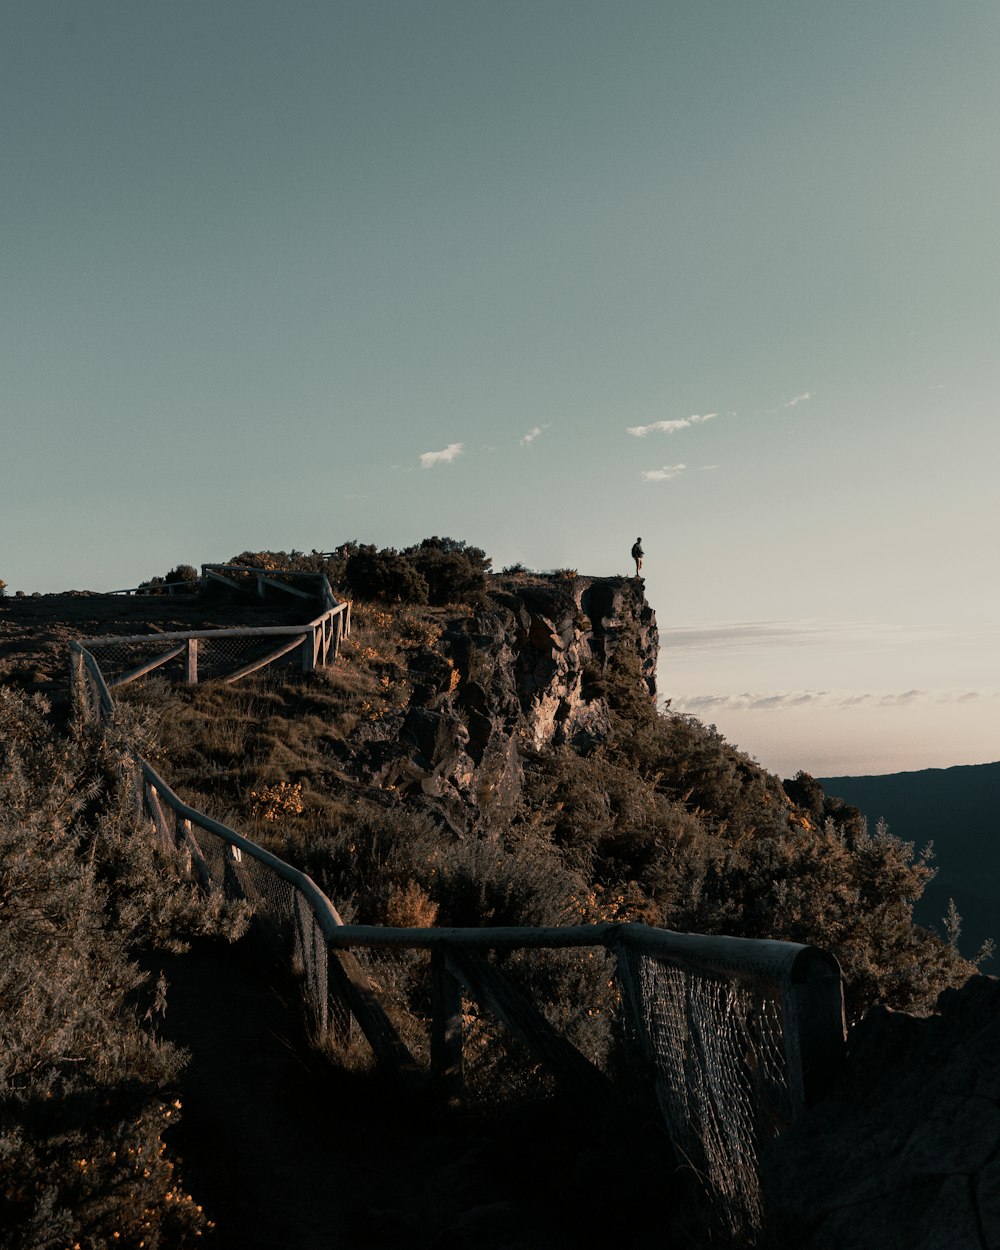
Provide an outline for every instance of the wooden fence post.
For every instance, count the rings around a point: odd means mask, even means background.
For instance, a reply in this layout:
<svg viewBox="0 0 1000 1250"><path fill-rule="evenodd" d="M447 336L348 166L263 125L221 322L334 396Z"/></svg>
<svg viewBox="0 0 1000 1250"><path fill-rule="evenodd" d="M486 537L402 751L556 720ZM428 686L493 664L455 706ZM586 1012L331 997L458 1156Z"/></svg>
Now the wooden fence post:
<svg viewBox="0 0 1000 1250"><path fill-rule="evenodd" d="M187 639L186 656L185 682L192 685L198 684L198 639L194 638Z"/></svg>
<svg viewBox="0 0 1000 1250"><path fill-rule="evenodd" d="M447 967L446 947L444 943L438 943L433 947L431 955L432 987L431 1072L433 1088L442 1100L449 1101L460 1097L462 1080L463 1023L462 1018L462 986Z"/></svg>
<svg viewBox="0 0 1000 1250"><path fill-rule="evenodd" d="M782 995L782 1005L789 1082L793 1103L793 1118L822 1095L838 1075L846 1055L846 1032L841 971L836 958L827 952L811 949L793 965L790 984Z"/></svg>

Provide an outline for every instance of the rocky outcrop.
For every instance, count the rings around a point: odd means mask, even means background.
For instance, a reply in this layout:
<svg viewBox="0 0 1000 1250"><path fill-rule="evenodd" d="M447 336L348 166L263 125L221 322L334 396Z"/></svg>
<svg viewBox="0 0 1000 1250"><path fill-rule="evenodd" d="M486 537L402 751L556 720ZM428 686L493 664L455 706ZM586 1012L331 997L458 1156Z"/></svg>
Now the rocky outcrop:
<svg viewBox="0 0 1000 1250"><path fill-rule="evenodd" d="M643 682L654 699L658 640L655 614L644 598L643 583L634 579L521 575L494 579L486 604L473 616L451 619L436 644L416 649L409 656L410 706L363 730L364 770L376 785L410 798L422 795L456 830L473 825L484 815L495 825L517 804L522 784L521 752L568 744L587 750L607 737L611 724L605 684L609 665L619 647L634 647Z"/></svg>
<svg viewBox="0 0 1000 1250"><path fill-rule="evenodd" d="M939 998L936 1014L923 1019L877 1007L868 1014L851 1036L849 1061L837 1086L793 1128L773 1141L763 1158L763 1179L781 1244L808 1250L994 1250L1000 1246L1000 984L990 977L973 977L962 989L945 991Z"/></svg>

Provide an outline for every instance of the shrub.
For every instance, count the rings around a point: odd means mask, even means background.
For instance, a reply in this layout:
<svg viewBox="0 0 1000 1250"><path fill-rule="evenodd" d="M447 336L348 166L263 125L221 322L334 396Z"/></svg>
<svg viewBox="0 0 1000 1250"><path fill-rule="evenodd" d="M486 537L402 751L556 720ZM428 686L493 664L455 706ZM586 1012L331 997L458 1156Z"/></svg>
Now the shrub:
<svg viewBox="0 0 1000 1250"><path fill-rule="evenodd" d="M0 1227L9 1250L34 1250L41 1246L189 1245L206 1225L199 1206L179 1187L162 1136L179 1109L163 1092L176 1075L182 1058L174 1048L158 1040L141 1016L154 1017L158 1001L129 955L128 939L149 931L147 905L130 910L124 902L131 847L140 841L107 783L109 760L101 737L77 733L66 739L56 738L46 719L46 704L0 687L0 1028Z"/></svg>
<svg viewBox="0 0 1000 1250"><path fill-rule="evenodd" d="M402 554L425 580L428 588L428 601L435 605L481 601L486 586L486 575L492 563L483 550L469 545L463 541L436 537L423 539L419 545L405 549Z"/></svg>
<svg viewBox="0 0 1000 1250"><path fill-rule="evenodd" d="M412 561L391 548L377 550L373 545L361 546L348 557L345 568L345 579L353 594L362 599L383 600L394 603L404 602L422 604L428 602L429 590L427 580Z"/></svg>

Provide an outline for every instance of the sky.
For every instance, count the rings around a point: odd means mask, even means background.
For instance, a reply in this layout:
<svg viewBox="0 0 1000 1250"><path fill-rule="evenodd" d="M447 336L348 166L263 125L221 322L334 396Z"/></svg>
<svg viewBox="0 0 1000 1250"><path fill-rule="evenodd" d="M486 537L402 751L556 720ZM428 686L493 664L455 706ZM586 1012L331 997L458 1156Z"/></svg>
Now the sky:
<svg viewBox="0 0 1000 1250"><path fill-rule="evenodd" d="M436 533L483 546L495 565L627 574L634 537L643 536L645 589L661 627L660 693L781 775L875 773L1000 759L997 583L1000 204L1000 7L992 0L571 0L8 0L0 9L0 574L11 591L107 590L251 549L328 549L350 538L400 548Z"/></svg>

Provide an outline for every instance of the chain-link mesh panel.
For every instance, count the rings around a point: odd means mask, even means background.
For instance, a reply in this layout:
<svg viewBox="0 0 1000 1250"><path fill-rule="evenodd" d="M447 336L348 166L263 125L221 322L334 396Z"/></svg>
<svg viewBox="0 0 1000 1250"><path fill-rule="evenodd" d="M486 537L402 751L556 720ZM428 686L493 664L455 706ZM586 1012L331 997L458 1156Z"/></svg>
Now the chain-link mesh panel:
<svg viewBox="0 0 1000 1250"><path fill-rule="evenodd" d="M178 640L152 634L148 639L138 641L90 642L88 644L109 686L114 686L130 673L170 652L178 651L181 644ZM182 649L154 671L174 680L182 680L184 672L184 653Z"/></svg>
<svg viewBox="0 0 1000 1250"><path fill-rule="evenodd" d="M108 685L114 686L146 666L177 652L148 671L169 680L186 681L190 665L199 682L226 678L271 656L302 636L293 631L286 635L209 636L188 641L166 635L152 635L147 639L93 643L94 652ZM301 664L301 651L295 645L269 663L268 668Z"/></svg>
<svg viewBox="0 0 1000 1250"><path fill-rule="evenodd" d="M310 902L295 885L278 874L273 867L209 830L182 820L179 824L182 843L186 842L192 854L201 856L213 888L221 889L228 899L248 902L253 910L252 924L256 931L299 978L313 1031L319 1040L324 1038L331 1023L331 998L326 941ZM337 1024L343 1029L346 1025L345 1008L336 1000Z"/></svg>
<svg viewBox="0 0 1000 1250"><path fill-rule="evenodd" d="M614 957L602 946L559 948L536 947L487 952L476 946L457 949L459 969L465 964L463 949L478 959L494 974L503 995L513 995L515 1016L520 1016L524 1026L521 1031L495 1013L487 985L477 985L474 963L463 978L462 1024L463 1040L463 1079L466 1101L484 1107L549 1096L557 1089L558 1071L543 1057L552 1052L545 1035L554 1040L556 1049L570 1055L570 1048L601 1073L610 1070L620 999L614 979ZM573 1059L567 1070L576 1076L588 1065ZM523 1017L517 1009L518 1000L528 1009ZM565 1078L567 1069L561 1062L558 1069Z"/></svg>
<svg viewBox="0 0 1000 1250"><path fill-rule="evenodd" d="M777 986L761 981L745 982L704 975L685 965L625 948L619 954L620 975L628 980L641 1017L632 1024L639 1036L636 1040L652 1062L657 1100L676 1150L704 1186L718 1220L728 1234L751 1240L762 1221L758 1166L759 1145L790 1119L791 1099L784 1048L782 1013Z"/></svg>
<svg viewBox="0 0 1000 1250"><path fill-rule="evenodd" d="M271 635L260 637L213 637L197 639L197 669L199 682L226 678L284 648L294 640L295 636ZM301 651L294 645L291 650L269 663L265 671L282 667L301 664Z"/></svg>

